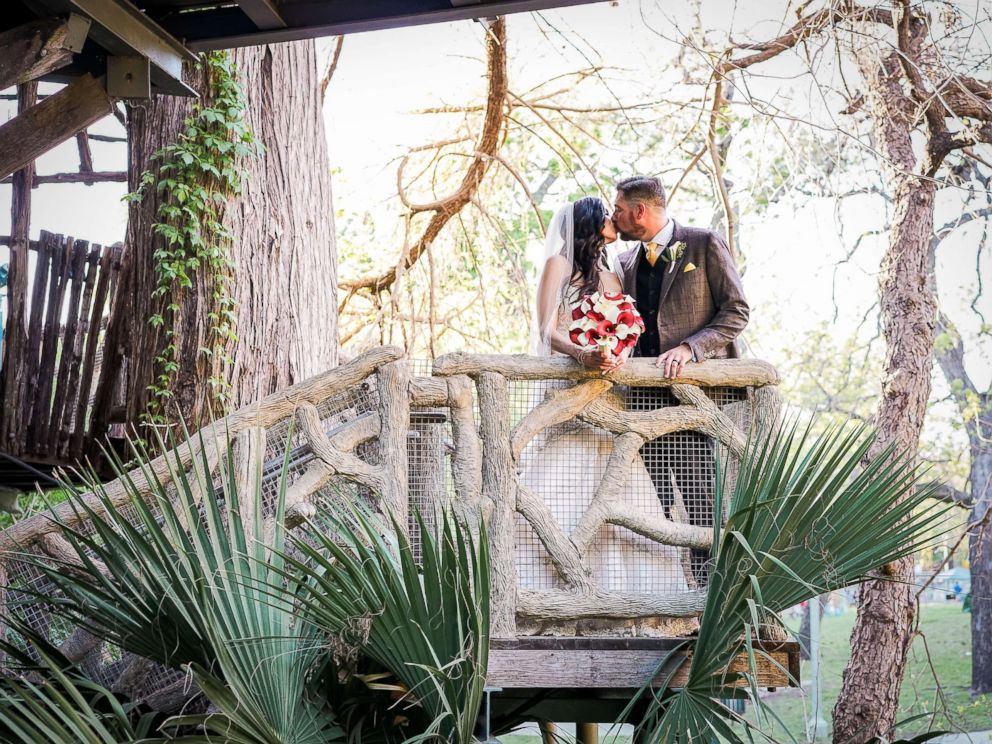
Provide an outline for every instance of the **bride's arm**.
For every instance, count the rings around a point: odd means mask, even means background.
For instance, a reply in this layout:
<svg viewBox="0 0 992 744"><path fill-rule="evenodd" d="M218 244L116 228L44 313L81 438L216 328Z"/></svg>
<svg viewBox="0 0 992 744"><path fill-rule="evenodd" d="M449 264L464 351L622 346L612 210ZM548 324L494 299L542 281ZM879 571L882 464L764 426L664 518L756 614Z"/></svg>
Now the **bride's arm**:
<svg viewBox="0 0 992 744"><path fill-rule="evenodd" d="M603 291L611 293L623 293L623 289L621 281L618 275L612 271L600 271L600 286Z"/></svg>
<svg viewBox="0 0 992 744"><path fill-rule="evenodd" d="M547 260L538 285L537 298L538 331L542 341L547 342L551 349L557 352L567 354L586 366L604 369L612 368L612 362L605 359L596 349L585 349L572 343L568 336L558 331L558 315L561 298L559 293L562 286L566 285L569 279L569 263L564 256L555 256Z"/></svg>
<svg viewBox="0 0 992 744"><path fill-rule="evenodd" d="M537 313L538 331L541 341L548 344L552 350L569 355L581 361L579 355L582 350L557 330L560 298L560 288L568 283L568 260L562 256L553 256L546 262L539 281L537 295Z"/></svg>

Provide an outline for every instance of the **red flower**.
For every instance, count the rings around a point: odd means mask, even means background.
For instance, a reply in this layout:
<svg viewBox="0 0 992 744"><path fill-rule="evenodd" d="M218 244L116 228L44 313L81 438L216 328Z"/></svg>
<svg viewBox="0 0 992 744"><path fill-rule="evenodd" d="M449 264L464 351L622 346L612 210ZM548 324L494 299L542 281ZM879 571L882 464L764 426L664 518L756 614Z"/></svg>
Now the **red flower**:
<svg viewBox="0 0 992 744"><path fill-rule="evenodd" d="M605 320L605 316L602 313L592 310L585 314L587 318L594 320L598 322Z"/></svg>
<svg viewBox="0 0 992 744"><path fill-rule="evenodd" d="M605 335L614 335L616 331L615 325L606 319L599 320L596 330L599 335L607 336Z"/></svg>
<svg viewBox="0 0 992 744"><path fill-rule="evenodd" d="M618 305L618 310L621 312L637 312L632 302L623 302Z"/></svg>
<svg viewBox="0 0 992 744"><path fill-rule="evenodd" d="M570 340L575 344L579 344L579 336L584 332L580 329L572 329L569 334Z"/></svg>
<svg viewBox="0 0 992 744"><path fill-rule="evenodd" d="M632 311L626 310L628 311L621 311L617 318L617 325L621 325L634 326L636 321L636 316Z"/></svg>
<svg viewBox="0 0 992 744"><path fill-rule="evenodd" d="M614 293L604 292L601 297L606 300L612 302L622 301L624 296L622 292L618 293Z"/></svg>
<svg viewBox="0 0 992 744"><path fill-rule="evenodd" d="M572 312L572 320L577 320L583 317L583 313L580 307L576 306Z"/></svg>

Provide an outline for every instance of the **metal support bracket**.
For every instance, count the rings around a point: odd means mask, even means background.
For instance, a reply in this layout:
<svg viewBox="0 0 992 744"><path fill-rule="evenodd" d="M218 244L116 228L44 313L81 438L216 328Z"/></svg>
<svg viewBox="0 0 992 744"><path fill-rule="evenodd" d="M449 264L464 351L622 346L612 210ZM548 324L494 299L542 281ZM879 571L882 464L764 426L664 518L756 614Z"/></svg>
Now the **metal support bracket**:
<svg viewBox="0 0 992 744"><path fill-rule="evenodd" d="M151 82L150 63L147 58L136 56L112 56L107 58L107 92L114 99L151 99Z"/></svg>

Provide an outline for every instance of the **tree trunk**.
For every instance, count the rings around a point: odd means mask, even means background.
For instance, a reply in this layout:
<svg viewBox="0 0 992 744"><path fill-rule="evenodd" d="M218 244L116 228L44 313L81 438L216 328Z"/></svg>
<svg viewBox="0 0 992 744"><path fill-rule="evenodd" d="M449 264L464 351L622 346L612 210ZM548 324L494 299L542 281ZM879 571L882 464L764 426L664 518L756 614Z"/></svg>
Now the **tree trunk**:
<svg viewBox="0 0 992 744"><path fill-rule="evenodd" d="M971 448L970 486L975 503L971 516L973 527L969 539L969 555L971 579L972 682L972 693L977 694L992 692L992 524L982 522L992 507L992 449L987 440L973 438ZM987 412L990 401L987 394L982 401L985 405L981 410Z"/></svg>
<svg viewBox="0 0 992 744"><path fill-rule="evenodd" d="M958 406L969 440L969 491L974 504L970 517L969 542L969 562L971 575L972 687L975 694L992 692L992 524L984 523L992 505L992 447L989 443L989 432L984 420L984 413L992 410L992 389L981 394L966 370L964 340L949 317L941 313L938 319L940 332L945 337L936 358ZM929 257L929 285L936 293L937 287L935 272L936 250L944 238L944 234L936 234L931 241ZM970 409L977 398L979 416Z"/></svg>
<svg viewBox="0 0 992 744"><path fill-rule="evenodd" d="M241 194L227 199L222 220L230 231L232 268L229 290L237 304L236 340L228 343L227 353L233 361L229 369L220 369L221 361L209 357L199 349L210 348L208 314L213 308L210 278L200 271L189 290L167 299L181 305L174 322L177 369L170 387L177 405L166 412L169 421L181 416L193 426L218 409L206 380L221 372L231 384L228 405L235 408L334 366L337 358L336 256L329 167L313 41L240 48L232 53L247 102L247 124L265 150L246 160ZM96 409L102 418L93 428L98 437L106 429L108 404L123 359L127 358L126 421L137 422L149 404L148 386L160 372L153 362L163 347L163 332L150 327L148 320L165 305L151 298L156 282L153 252L163 238L153 233L161 195L150 188L144 199L130 208L121 290L113 314ZM189 99L161 96L148 103L129 106L129 171L132 190L152 163L152 154L175 141L194 104ZM206 85L204 72L189 69L186 81L203 93Z"/></svg>
<svg viewBox="0 0 992 744"><path fill-rule="evenodd" d="M888 445L915 460L930 391L936 304L927 282L928 250L933 231L934 180L913 176L919 167L911 139L912 109L902 90L899 61L895 53L878 62L878 46L870 46L856 55L866 86L866 96L880 150L887 160L886 179L895 207L889 242L880 270L880 308L886 345L886 369L876 423L878 438L869 457L877 457ZM915 610L912 593L913 559L908 557L886 567L884 579L867 582L860 591L858 614L851 638L852 655L844 672L842 688L834 709L834 742L863 741L875 735L887 735L895 722L899 693L912 633L912 622Z"/></svg>

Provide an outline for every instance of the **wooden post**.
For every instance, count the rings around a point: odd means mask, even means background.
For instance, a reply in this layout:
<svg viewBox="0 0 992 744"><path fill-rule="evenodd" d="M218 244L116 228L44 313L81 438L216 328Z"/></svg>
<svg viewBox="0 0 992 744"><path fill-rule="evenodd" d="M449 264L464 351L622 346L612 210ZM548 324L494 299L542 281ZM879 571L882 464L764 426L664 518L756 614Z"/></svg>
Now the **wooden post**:
<svg viewBox="0 0 992 744"><path fill-rule="evenodd" d="M482 513L481 496L481 483L482 455L481 442L474 419L472 386L470 379L466 376L459 375L448 378L448 395L454 445L454 451L452 459L452 475L455 491L454 510L460 520L474 531L476 530Z"/></svg>
<svg viewBox="0 0 992 744"><path fill-rule="evenodd" d="M598 744L599 740L599 728L597 723L576 723L576 740L577 744Z"/></svg>
<svg viewBox="0 0 992 744"><path fill-rule="evenodd" d="M73 346L68 388L71 396L63 416L62 427L66 433L60 454L63 458L69 456L77 424L79 398L84 395L78 381L84 369L86 340L90 331L90 315L101 255L100 245L92 244L86 260L86 273L83 286L82 304L79 313L79 322Z"/></svg>
<svg viewBox="0 0 992 744"><path fill-rule="evenodd" d="M19 427L23 422L20 410L23 397L22 387L26 383L23 357L27 338L26 311L28 282L28 262L32 183L35 170L33 160L14 174L11 203L11 233L9 270L7 294L8 302L8 317L4 335L3 364L0 373L0 386L2 390L2 411L0 415L0 450L15 454L20 453L14 440ZM18 112L21 116L36 103L38 85L32 82L18 87Z"/></svg>
<svg viewBox="0 0 992 744"><path fill-rule="evenodd" d="M42 334L42 345L38 371L39 383L34 415L28 431L28 444L31 452L40 455L47 454L49 433L54 412L52 402L56 372L56 363L62 324L62 311L69 272L69 262L74 240L60 235L51 240L52 254L48 296Z"/></svg>
<svg viewBox="0 0 992 744"><path fill-rule="evenodd" d="M407 529L409 520L407 441L410 412L409 397L410 371L406 359L383 365L376 373L377 390L379 399L378 407L381 424L380 434L376 447L375 463L383 469L384 487L381 496L383 505L397 521L401 529Z"/></svg>
<svg viewBox="0 0 992 744"><path fill-rule="evenodd" d="M61 341L61 352L59 368L56 383L56 393L52 409L51 424L48 441L48 452L56 457L68 439L68 431L63 427L69 424L64 412L73 405L74 399L70 394L69 384L74 369L78 380L78 357L75 352L77 333L80 327L79 310L83 285L85 261L89 246L88 242L77 240L73 242L66 280L71 282L67 313L67 321Z"/></svg>
<svg viewBox="0 0 992 744"><path fill-rule="evenodd" d="M517 486L515 468L511 451L507 386L506 378L496 372L483 372L477 379L481 423L480 430L485 455L482 465L482 490L489 517L487 526L489 535L492 573L491 586L491 636L499 638L511 638L516 636L515 614L516 609L517 578L515 548L515 513Z"/></svg>
<svg viewBox="0 0 992 744"><path fill-rule="evenodd" d="M103 80L86 74L35 106L30 107L0 127L0 179L22 168L70 137L112 112L114 104L105 89Z"/></svg>

